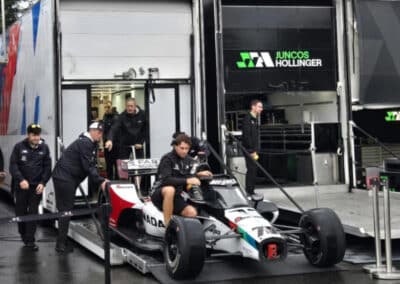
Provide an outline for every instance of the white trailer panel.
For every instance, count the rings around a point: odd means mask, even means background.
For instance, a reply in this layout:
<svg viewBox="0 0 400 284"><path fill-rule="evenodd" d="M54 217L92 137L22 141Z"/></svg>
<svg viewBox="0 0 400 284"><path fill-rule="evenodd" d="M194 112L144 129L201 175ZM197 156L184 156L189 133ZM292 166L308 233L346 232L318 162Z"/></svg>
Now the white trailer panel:
<svg viewBox="0 0 400 284"><path fill-rule="evenodd" d="M80 79L113 79L115 75L119 75L133 67L137 73L137 78L148 78L147 69L154 67L159 68L159 76L164 79L177 78L190 78L191 51L190 40L192 32L192 6L190 1L125 1L121 0L112 2L83 0L61 1L60 11L62 38L62 67L63 78L67 80ZM141 66L146 72L141 75L138 71Z"/></svg>

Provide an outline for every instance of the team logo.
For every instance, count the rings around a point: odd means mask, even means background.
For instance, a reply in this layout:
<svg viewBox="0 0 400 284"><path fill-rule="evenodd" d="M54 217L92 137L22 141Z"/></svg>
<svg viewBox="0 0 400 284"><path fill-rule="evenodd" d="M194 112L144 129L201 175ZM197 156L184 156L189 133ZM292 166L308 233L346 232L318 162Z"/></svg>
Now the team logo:
<svg viewBox="0 0 400 284"><path fill-rule="evenodd" d="M308 67L322 67L322 59L318 58L312 58L309 51L293 50L295 51L281 51L271 52L267 51L255 52L240 52L240 60L236 62L237 69L269 68L285 68Z"/></svg>

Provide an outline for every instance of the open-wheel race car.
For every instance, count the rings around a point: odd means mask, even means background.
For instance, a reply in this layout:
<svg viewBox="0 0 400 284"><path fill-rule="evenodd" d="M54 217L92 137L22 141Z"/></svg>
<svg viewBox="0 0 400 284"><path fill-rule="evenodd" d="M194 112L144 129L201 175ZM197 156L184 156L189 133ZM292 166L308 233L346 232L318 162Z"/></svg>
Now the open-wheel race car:
<svg viewBox="0 0 400 284"><path fill-rule="evenodd" d="M154 206L149 197L140 197L137 188L133 183L117 181L109 183L105 192L100 195L99 202L105 202L108 197L112 207L109 223L111 229L127 240L137 249L151 253L157 251L163 252L166 267L170 276L176 279L191 278L195 277L201 272L206 256L215 253L230 255L238 255L263 262L285 260L289 247L301 247L308 261L314 266L323 267L334 265L343 259L345 251L345 236L342 224L337 216L331 209L323 208L312 209L303 213L297 227L276 224L279 212L276 205L263 199L261 195L253 195L250 200L243 194L236 180L228 175L215 175L210 179L201 179L204 202L197 202L184 192L185 197L191 205L195 206L198 212L198 218L186 218L178 216L173 216L167 228L164 226L163 213ZM146 175L155 173L157 162L147 162L141 163L148 165L140 168L136 161L136 167L133 171L135 176L140 176L142 171Z"/></svg>

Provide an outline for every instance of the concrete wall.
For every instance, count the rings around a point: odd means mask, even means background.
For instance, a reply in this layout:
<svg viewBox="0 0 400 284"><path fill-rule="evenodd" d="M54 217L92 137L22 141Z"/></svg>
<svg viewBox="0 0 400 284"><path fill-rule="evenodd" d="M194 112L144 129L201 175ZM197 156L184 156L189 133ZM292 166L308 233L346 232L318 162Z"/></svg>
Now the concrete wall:
<svg viewBox="0 0 400 284"><path fill-rule="evenodd" d="M338 112L336 92L328 91L330 92L297 92L275 93L268 96L268 104L275 108L284 109L286 118L289 124L297 124L303 122L309 122L313 120L317 122L338 122Z"/></svg>

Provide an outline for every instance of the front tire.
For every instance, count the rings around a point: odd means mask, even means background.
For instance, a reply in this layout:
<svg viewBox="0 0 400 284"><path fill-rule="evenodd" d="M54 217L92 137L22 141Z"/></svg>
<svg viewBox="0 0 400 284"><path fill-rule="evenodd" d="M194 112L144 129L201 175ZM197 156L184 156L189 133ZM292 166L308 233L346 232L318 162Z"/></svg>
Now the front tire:
<svg viewBox="0 0 400 284"><path fill-rule="evenodd" d="M300 237L301 242L304 246L303 252L310 263L315 266L320 267L329 267L342 261L345 253L346 245L345 235L342 223L334 211L327 208L318 208L307 211L303 214L298 225L305 231Z"/></svg>
<svg viewBox="0 0 400 284"><path fill-rule="evenodd" d="M203 267L206 254L205 243L205 238L202 225L199 220L192 218L186 218L175 216L173 216L166 230L165 237L165 241L164 256L167 270L170 276L175 279L187 279L196 277L201 271Z"/></svg>

